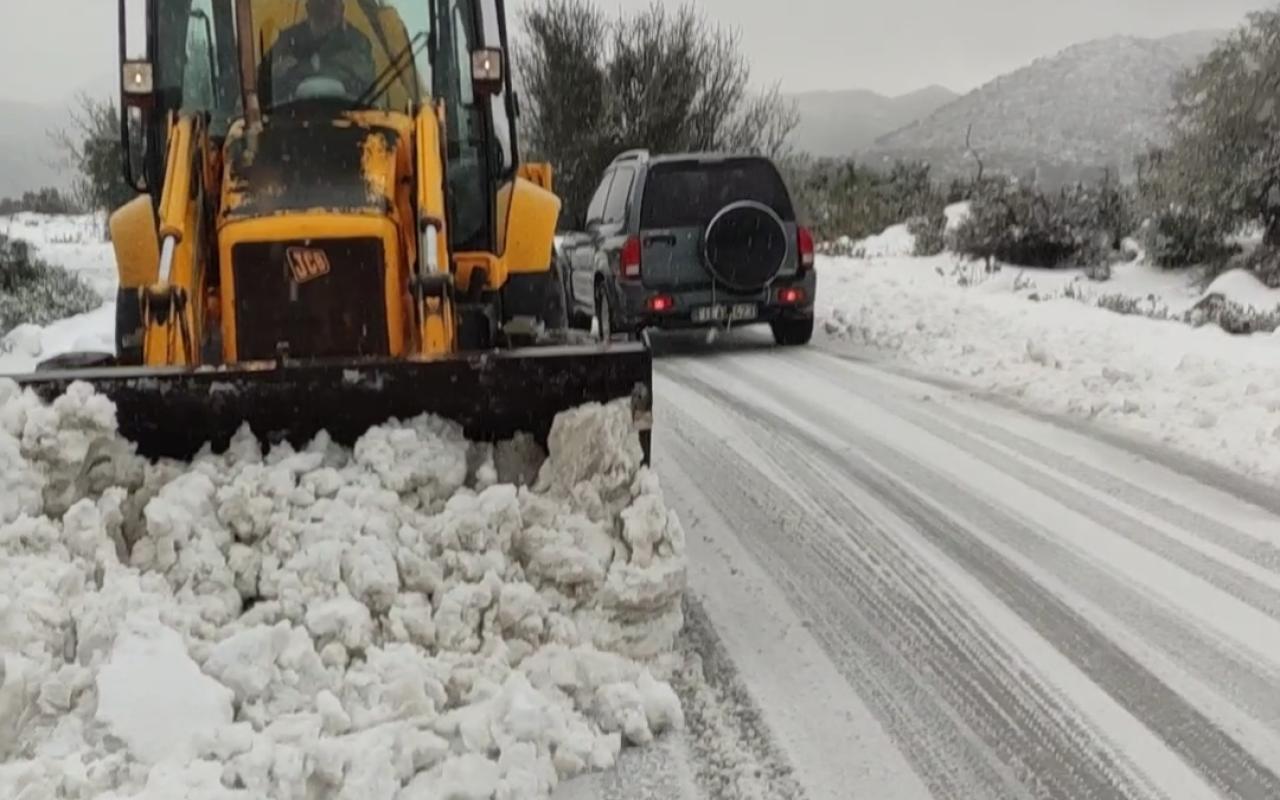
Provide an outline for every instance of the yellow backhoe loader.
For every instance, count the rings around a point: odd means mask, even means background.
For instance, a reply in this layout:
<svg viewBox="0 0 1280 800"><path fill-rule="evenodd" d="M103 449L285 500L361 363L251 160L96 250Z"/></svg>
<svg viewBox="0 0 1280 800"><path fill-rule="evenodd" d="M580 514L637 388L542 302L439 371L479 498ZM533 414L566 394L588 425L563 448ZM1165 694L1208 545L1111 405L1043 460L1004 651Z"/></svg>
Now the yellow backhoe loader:
<svg viewBox="0 0 1280 800"><path fill-rule="evenodd" d="M374 423L431 412L460 422L474 440L497 440L524 430L544 440L555 414L577 404L631 397L647 452L652 378L651 355L643 345L564 341L564 295L552 254L559 207L547 165L520 164L503 0L120 0L122 135L128 178L140 195L109 218L119 274L115 354L75 354L52 360L18 381L51 399L74 381L87 381L116 402L122 431L146 456L188 458L207 442L220 449L246 421L262 440L301 443L322 430L350 444ZM145 58L127 58L125 43L137 14L145 18Z"/></svg>

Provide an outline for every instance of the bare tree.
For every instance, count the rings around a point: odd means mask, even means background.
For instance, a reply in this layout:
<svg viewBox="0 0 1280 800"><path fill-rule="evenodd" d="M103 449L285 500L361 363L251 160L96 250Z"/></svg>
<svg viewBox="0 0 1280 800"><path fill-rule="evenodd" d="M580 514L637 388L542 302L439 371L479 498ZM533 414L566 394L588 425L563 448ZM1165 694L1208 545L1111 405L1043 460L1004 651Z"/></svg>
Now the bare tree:
<svg viewBox="0 0 1280 800"><path fill-rule="evenodd" d="M657 1L641 12L607 21L589 0L541 0L523 15L528 42L517 62L524 91L530 149L556 166L557 184L566 202L565 225L579 221L600 173L619 150L642 147L657 152L720 150L784 154L786 140L798 121L798 113L775 88L756 96L749 92L750 71L735 31L711 25L690 4L671 11Z"/></svg>
<svg viewBox="0 0 1280 800"><path fill-rule="evenodd" d="M800 121L800 114L796 102L783 98L779 87L775 85L765 92L751 98L732 122L722 143L726 149L759 153L780 160L792 154L788 141Z"/></svg>
<svg viewBox="0 0 1280 800"><path fill-rule="evenodd" d="M587 0L546 0L523 13L523 25L528 41L516 51L516 63L523 96L521 125L529 150L534 157L551 161L556 170L556 188L564 202L563 220L577 220L586 209L601 159L607 157L612 139L608 132L605 111L605 47L609 26L602 14Z"/></svg>
<svg viewBox="0 0 1280 800"><path fill-rule="evenodd" d="M137 193L125 183L123 175L123 151L120 136L120 117L116 103L110 100L100 101L82 93L77 99L75 106L70 112L70 127L49 133L65 155L65 163L77 173L74 190L77 202L86 209L112 211L132 199Z"/></svg>
<svg viewBox="0 0 1280 800"><path fill-rule="evenodd" d="M974 179L974 187L980 187L984 176L985 166L980 154L972 145L973 122L970 122L966 132L965 149L967 154L971 156L977 163L977 173Z"/></svg>

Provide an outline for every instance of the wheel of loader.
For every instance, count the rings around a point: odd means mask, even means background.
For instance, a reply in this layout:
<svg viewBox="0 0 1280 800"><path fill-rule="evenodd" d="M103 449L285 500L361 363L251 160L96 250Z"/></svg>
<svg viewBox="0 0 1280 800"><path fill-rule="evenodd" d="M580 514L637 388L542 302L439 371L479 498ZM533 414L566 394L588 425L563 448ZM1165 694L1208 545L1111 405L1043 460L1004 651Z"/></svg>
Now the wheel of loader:
<svg viewBox="0 0 1280 800"><path fill-rule="evenodd" d="M568 315L567 294L562 272L558 260L553 260L551 271L551 278L546 287L545 298L543 312L540 316L540 320L548 331L562 331L568 328Z"/></svg>
<svg viewBox="0 0 1280 800"><path fill-rule="evenodd" d="M139 295L136 290L118 289L115 324L116 362L123 366L134 366L141 365L143 361L142 339L143 335L142 315Z"/></svg>

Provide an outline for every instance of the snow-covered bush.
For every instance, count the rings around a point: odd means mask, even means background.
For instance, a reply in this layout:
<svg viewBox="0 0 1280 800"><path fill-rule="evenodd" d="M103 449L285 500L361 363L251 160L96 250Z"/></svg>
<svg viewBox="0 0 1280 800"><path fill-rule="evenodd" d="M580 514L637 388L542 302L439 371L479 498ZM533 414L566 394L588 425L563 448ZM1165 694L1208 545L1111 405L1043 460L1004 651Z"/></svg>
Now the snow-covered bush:
<svg viewBox="0 0 1280 800"><path fill-rule="evenodd" d="M799 212L821 240L832 241L844 236L855 241L876 234L913 217L940 213L946 205L944 193L934 183L929 164L899 162L884 171L847 159L815 159L805 156L794 156L782 161L782 168Z"/></svg>
<svg viewBox="0 0 1280 800"><path fill-rule="evenodd" d="M1141 240L1151 262L1162 267L1172 269L1201 265L1223 260L1232 253L1226 244L1224 234L1219 221L1210 215L1183 207L1171 206L1155 212L1142 226L1140 234Z"/></svg>
<svg viewBox="0 0 1280 800"><path fill-rule="evenodd" d="M917 216L910 219L907 224L908 233L914 238L914 255L921 257L935 256L943 252L946 247L946 237L947 219L945 213Z"/></svg>
<svg viewBox="0 0 1280 800"><path fill-rule="evenodd" d="M1152 258L1159 264L1171 267L1211 264L1222 271L1229 233L1244 227L1259 227L1264 249L1280 252L1280 112L1274 92L1280 77L1280 9L1272 8L1250 14L1245 24L1218 40L1213 50L1174 84L1168 143L1147 153L1138 163L1139 184L1150 223L1148 233ZM1259 273L1275 286L1280 280L1268 279L1269 269Z"/></svg>
<svg viewBox="0 0 1280 800"><path fill-rule="evenodd" d="M21 323L46 325L56 320L91 310L102 304L101 298L79 277L36 257L27 243L0 235L0 337Z"/></svg>
<svg viewBox="0 0 1280 800"><path fill-rule="evenodd" d="M959 225L954 235L956 251L975 258L1032 267L1054 268L1092 266L1107 263L1118 258L1118 250L1132 218L1128 200L1119 189L1108 181L1096 186L1077 185L1065 188L1055 194L1045 194L1034 188L1013 181L985 181L975 192L968 217Z"/></svg>
<svg viewBox="0 0 1280 800"><path fill-rule="evenodd" d="M73 199L57 188L48 187L37 191L27 191L20 197L0 200L0 216L9 216L24 212L49 215L64 215L76 213L78 209Z"/></svg>
<svg viewBox="0 0 1280 800"><path fill-rule="evenodd" d="M1184 314L1184 322L1197 326L1216 325L1228 333L1236 335L1248 335L1258 333L1270 333L1280 329L1280 308L1268 312L1245 306L1227 299L1221 294L1214 293L1207 296Z"/></svg>
<svg viewBox="0 0 1280 800"><path fill-rule="evenodd" d="M540 798L569 776L611 766L624 743L642 745L683 721L681 706L669 683L673 643L683 624L684 534L643 459L628 401L567 411L555 421L546 457L525 439L493 446L468 443L457 425L430 417L375 427L350 450L322 435L302 451L279 445L266 454L245 430L224 454L202 453L192 464L146 463L115 433L115 408L80 383L50 406L0 379L0 721L0 796L79 800L132 797L271 798ZM522 473L537 476L529 486L502 482Z"/></svg>

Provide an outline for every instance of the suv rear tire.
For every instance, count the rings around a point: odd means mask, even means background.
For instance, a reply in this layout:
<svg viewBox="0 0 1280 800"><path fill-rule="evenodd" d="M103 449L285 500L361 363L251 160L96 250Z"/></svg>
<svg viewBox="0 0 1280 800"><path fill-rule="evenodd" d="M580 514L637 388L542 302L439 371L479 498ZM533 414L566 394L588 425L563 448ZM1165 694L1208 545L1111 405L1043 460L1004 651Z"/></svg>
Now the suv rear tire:
<svg viewBox="0 0 1280 800"><path fill-rule="evenodd" d="M813 336L815 321L813 317L782 319L774 320L770 324L775 341L779 346L801 346L809 344Z"/></svg>

